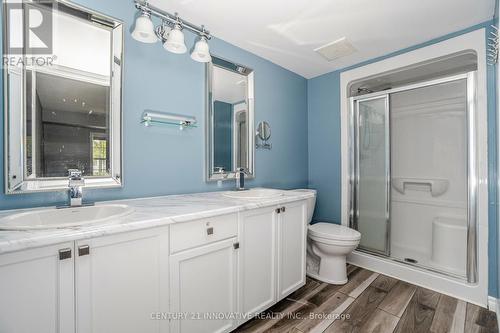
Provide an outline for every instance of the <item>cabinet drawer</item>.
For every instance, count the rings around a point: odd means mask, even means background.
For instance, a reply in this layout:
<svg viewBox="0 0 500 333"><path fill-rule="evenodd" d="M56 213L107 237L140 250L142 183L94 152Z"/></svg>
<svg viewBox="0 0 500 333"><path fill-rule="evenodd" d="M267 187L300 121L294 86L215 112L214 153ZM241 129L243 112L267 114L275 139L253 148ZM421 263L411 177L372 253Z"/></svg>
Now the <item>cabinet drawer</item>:
<svg viewBox="0 0 500 333"><path fill-rule="evenodd" d="M225 215L205 218L189 222L173 224L170 227L170 245L171 253L173 253L192 248L236 236L237 234L238 215L236 213Z"/></svg>

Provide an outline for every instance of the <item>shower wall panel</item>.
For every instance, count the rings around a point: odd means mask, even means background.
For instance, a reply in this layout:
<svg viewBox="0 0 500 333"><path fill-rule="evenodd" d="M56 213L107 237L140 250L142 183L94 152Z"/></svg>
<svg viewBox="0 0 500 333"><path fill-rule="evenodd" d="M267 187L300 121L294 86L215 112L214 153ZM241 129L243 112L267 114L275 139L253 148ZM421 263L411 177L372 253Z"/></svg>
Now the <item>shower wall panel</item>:
<svg viewBox="0 0 500 333"><path fill-rule="evenodd" d="M420 265L458 275L465 276L465 271L467 220L467 139L466 80L459 80L396 93L390 95L391 147L391 257L416 261ZM444 240L448 242L447 247L440 246ZM446 258L452 254L460 259ZM444 249L453 249L444 253Z"/></svg>

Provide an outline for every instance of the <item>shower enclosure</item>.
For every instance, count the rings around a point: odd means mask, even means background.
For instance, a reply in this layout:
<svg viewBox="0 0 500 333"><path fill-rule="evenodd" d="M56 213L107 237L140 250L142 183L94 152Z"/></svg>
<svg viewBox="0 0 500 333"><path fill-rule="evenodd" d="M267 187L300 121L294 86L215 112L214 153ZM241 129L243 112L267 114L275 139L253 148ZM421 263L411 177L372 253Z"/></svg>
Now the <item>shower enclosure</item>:
<svg viewBox="0 0 500 333"><path fill-rule="evenodd" d="M362 236L358 250L472 282L477 280L476 207L475 125L475 71L351 97L350 132L351 158L351 226L361 232Z"/></svg>

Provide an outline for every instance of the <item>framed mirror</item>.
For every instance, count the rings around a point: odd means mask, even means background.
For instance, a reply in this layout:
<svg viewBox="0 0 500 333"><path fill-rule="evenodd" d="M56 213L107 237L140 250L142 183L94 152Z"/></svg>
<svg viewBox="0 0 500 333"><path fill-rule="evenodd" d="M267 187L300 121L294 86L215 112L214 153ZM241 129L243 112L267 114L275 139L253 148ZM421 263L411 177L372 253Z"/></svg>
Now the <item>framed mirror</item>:
<svg viewBox="0 0 500 333"><path fill-rule="evenodd" d="M254 74L252 69L212 55L212 62L207 64L206 70L207 84L206 141L206 175L207 181L234 179L236 170L243 167L246 172L246 178L254 178L254 153L255 149L254 116Z"/></svg>
<svg viewBox="0 0 500 333"><path fill-rule="evenodd" d="M3 41L4 54L5 170L5 191L9 194L39 191L51 191L68 189L68 169L79 169L85 180L85 186L91 188L116 187L122 185L122 136L121 132L123 40L123 22L66 1L38 1L14 2L3 0L4 18ZM33 30L33 20L38 21L38 28Z"/></svg>

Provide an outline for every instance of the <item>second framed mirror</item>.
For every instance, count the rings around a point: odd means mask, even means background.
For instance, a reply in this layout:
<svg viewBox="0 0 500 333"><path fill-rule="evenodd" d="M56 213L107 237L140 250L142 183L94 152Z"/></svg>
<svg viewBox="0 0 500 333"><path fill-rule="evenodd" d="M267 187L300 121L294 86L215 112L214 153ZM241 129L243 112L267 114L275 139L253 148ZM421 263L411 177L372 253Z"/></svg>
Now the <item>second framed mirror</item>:
<svg viewBox="0 0 500 333"><path fill-rule="evenodd" d="M206 173L207 181L234 179L236 170L243 168L246 173L246 178L254 178L254 77L253 70L246 67L218 57L212 56L212 63L208 63L206 68L207 88L206 140L207 144L206 151Z"/></svg>

